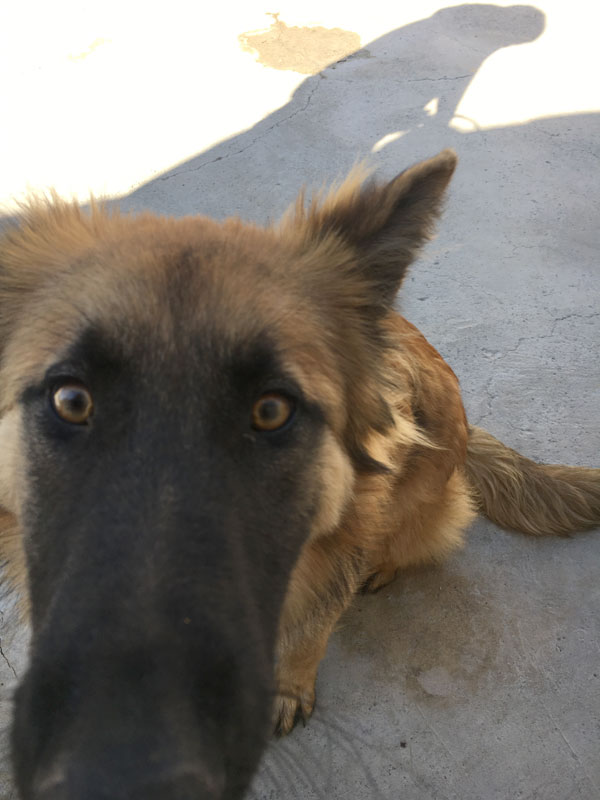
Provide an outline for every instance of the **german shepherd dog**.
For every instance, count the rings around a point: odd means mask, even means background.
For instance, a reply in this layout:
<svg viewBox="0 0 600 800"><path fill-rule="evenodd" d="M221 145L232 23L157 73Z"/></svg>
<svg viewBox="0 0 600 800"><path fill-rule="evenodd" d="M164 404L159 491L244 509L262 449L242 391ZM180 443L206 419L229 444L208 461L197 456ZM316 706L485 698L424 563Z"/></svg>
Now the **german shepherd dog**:
<svg viewBox="0 0 600 800"><path fill-rule="evenodd" d="M407 268L431 233L457 161L449 149L381 184L355 169L344 183L306 202L303 194L279 224L264 229L238 221L123 215L93 204L89 213L58 199L32 201L0 243L0 539L9 580L22 591L32 630L30 665L16 695L12 745L16 781L21 800L237 800L244 796L273 727L283 735L314 709L316 672L336 623L359 588L376 592L403 567L438 560L459 546L477 508L501 526L533 534L566 534L600 524L600 469L536 465L467 422L455 374L417 329L394 311L394 301Z"/></svg>

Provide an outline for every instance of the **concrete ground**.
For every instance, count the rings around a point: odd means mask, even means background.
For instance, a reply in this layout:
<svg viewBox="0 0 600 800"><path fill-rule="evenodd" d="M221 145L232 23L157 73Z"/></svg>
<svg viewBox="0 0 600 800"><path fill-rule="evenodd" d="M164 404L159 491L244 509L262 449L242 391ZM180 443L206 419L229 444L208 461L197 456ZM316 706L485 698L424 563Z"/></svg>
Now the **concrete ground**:
<svg viewBox="0 0 600 800"><path fill-rule="evenodd" d="M410 163L452 145L461 160L440 234L411 272L401 300L402 308L450 362L462 381L468 416L531 458L600 466L600 274L600 103L596 9L588 0L538 0L535 6L468 4L445 8L432 0L354 3L281 0L277 7L254 0L203 11L207 4L104 2L95 6L61 0L47 5L26 0L3 10L0 50L4 78L0 198L9 216L22 192L54 185L61 193L86 198L89 190L121 197L123 207L176 214L240 215L260 222L280 214L303 182L315 187L344 173L357 159L369 156L380 174L389 177ZM309 725L270 747L251 795L256 800L379 798L390 800L596 800L600 795L600 540L594 532L571 540L531 539L502 532L482 519L472 527L467 548L440 567L406 574L378 595L359 598L333 637L318 680L319 708ZM11 687L25 666L23 635L9 613L8 601L0 602L0 716L8 723ZM5 757L0 772L0 796L14 798Z"/></svg>

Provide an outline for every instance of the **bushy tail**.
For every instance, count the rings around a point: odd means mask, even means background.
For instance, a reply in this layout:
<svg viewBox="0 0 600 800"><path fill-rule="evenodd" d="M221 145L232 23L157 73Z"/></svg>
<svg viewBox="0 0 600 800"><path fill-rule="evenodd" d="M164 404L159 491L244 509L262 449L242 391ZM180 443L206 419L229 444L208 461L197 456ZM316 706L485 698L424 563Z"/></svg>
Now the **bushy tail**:
<svg viewBox="0 0 600 800"><path fill-rule="evenodd" d="M466 472L482 512L491 520L502 527L532 534L548 534L563 535L600 526L600 469L537 464L504 445L484 430L471 425L467 453Z"/></svg>

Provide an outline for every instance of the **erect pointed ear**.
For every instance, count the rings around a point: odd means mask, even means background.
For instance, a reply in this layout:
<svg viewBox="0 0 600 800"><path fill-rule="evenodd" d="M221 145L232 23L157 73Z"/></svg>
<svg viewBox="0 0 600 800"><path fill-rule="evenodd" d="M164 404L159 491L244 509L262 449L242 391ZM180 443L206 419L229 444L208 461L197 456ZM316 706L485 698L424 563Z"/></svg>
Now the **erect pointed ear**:
<svg viewBox="0 0 600 800"><path fill-rule="evenodd" d="M358 266L361 276L374 292L373 300L379 305L388 306L392 304L409 264L414 260L423 244L433 233L434 224L440 213L445 192L458 160L454 150L446 149L436 156L410 167L388 183L366 180L365 168L355 168L340 186L332 189L324 198L315 197L306 210L303 195L298 199L293 216L285 221L286 227L291 223L299 229L304 240L321 240L333 234L358 252Z"/></svg>

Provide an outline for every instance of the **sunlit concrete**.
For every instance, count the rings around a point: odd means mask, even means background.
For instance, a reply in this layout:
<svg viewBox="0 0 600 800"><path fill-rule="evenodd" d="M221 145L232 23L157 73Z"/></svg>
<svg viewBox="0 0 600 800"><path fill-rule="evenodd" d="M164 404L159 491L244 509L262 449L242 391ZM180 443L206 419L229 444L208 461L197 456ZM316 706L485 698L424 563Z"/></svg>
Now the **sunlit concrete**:
<svg viewBox="0 0 600 800"><path fill-rule="evenodd" d="M453 145L461 161L440 233L406 281L401 307L448 359L461 379L469 417L533 458L600 466L600 281L599 277L600 131L596 5L586 0L445 7L427 0L359 3L285 0L273 8L252 0L233 4L102 2L91 13L87 4L58 0L51 4L20 2L3 9L0 49L2 128L0 200L9 216L25 192L53 187L85 200L91 192L117 197L126 209L178 214L241 215L261 222L279 215L304 182L315 187L344 173L358 159L369 157L381 175L391 176L411 162ZM596 800L600 797L599 540L595 533L567 541L533 540L503 533L481 520L473 528L467 549L441 567L408 574L377 596L358 599L333 638L318 681L319 709L309 725L271 748L253 791L254 800L381 798L388 800ZM25 663L24 636L6 602L0 603L0 721L8 725L10 692ZM0 768L0 797L13 798L6 757Z"/></svg>
<svg viewBox="0 0 600 800"><path fill-rule="evenodd" d="M0 93L3 122L0 180L0 202L4 207L30 191L54 187L61 193L86 199L90 193L116 195L125 193L174 165L202 152L219 141L251 128L261 118L286 104L305 78L305 73L268 68L239 39L273 26L273 18L257 0L227 4L193 4L186 0L163 3L105 1L93 10L75 0L47 4L29 0L5 6L0 34L0 67L4 76ZM593 110L600 104L595 38L599 13L587 0L566 3L556 0L537 5L547 13L545 34L526 46L509 46L491 53L471 82L456 111L478 127L501 126L542 116ZM430 0L409 0L398 5L380 0L365 7L336 0L327 3L286 0L278 5L279 19L289 27L338 28L358 36L363 46L388 32L429 17L443 7ZM422 56L427 56L428 46L424 38Z"/></svg>

